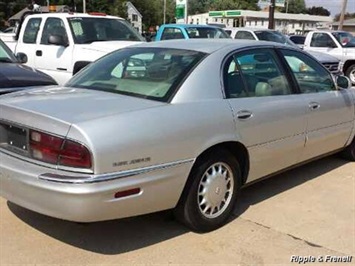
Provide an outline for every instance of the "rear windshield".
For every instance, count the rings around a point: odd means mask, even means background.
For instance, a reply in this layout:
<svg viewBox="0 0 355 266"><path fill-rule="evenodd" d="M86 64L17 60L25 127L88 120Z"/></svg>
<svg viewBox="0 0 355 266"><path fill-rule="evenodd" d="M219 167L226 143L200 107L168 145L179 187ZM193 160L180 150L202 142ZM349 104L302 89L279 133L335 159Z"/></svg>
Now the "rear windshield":
<svg viewBox="0 0 355 266"><path fill-rule="evenodd" d="M304 44L305 40L305 36L291 36L290 38L292 42L294 42L296 44Z"/></svg>
<svg viewBox="0 0 355 266"><path fill-rule="evenodd" d="M68 18L69 24L74 37L74 42L78 44L84 44L91 43L97 41L116 41L120 40L127 41L144 41L144 39L129 23L122 19L115 19L92 17L75 17L71 18Z"/></svg>
<svg viewBox="0 0 355 266"><path fill-rule="evenodd" d="M79 73L68 82L66 86L104 91L160 101L167 102L174 93L180 84L187 76L192 68L198 64L206 54L188 50L161 48L126 48L114 52L100 59Z"/></svg>
<svg viewBox="0 0 355 266"><path fill-rule="evenodd" d="M189 38L211 38L215 39L224 38L230 38L229 34L227 33L223 30L219 28L205 27L187 27L186 30L188 34Z"/></svg>
<svg viewBox="0 0 355 266"><path fill-rule="evenodd" d="M255 31L255 33L259 40L276 42L279 43L288 45L293 46L295 46L295 44L282 34L276 31Z"/></svg>

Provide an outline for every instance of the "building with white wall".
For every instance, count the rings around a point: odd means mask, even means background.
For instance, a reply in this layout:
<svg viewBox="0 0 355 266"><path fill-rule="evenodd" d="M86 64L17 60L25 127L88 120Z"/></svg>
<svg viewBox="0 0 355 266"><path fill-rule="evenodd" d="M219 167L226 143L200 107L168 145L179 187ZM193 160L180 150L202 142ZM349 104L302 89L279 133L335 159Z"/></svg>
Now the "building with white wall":
<svg viewBox="0 0 355 266"><path fill-rule="evenodd" d="M228 27L243 27L264 28L268 28L268 24L269 12L261 11L239 10L227 10L223 11L211 11L208 13L199 14L188 16L188 24L224 23ZM281 13L275 12L274 16L275 20L275 29L287 34L303 34L311 30L314 30L318 28L329 28L332 21L332 17L324 16L317 16L305 14L299 14Z"/></svg>
<svg viewBox="0 0 355 266"><path fill-rule="evenodd" d="M126 1L127 9L127 18L134 28L140 33L142 33L142 18L143 16L141 14L132 3L128 1L127 3Z"/></svg>

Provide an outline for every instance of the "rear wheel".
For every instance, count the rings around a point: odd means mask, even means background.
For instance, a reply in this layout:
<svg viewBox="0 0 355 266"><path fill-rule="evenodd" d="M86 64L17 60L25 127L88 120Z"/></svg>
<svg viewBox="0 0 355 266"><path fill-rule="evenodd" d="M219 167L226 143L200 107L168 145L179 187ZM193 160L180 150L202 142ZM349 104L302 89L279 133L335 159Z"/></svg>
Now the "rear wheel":
<svg viewBox="0 0 355 266"><path fill-rule="evenodd" d="M230 216L235 204L237 195L241 185L241 177L240 168L237 160L228 152L224 150L219 150L208 155L196 163L191 172L188 181L178 205L175 210L175 217L194 231L203 232L207 232L215 229L223 225Z"/></svg>
<svg viewBox="0 0 355 266"><path fill-rule="evenodd" d="M355 136L351 144L347 147L345 149L341 154L344 158L351 161L355 161Z"/></svg>

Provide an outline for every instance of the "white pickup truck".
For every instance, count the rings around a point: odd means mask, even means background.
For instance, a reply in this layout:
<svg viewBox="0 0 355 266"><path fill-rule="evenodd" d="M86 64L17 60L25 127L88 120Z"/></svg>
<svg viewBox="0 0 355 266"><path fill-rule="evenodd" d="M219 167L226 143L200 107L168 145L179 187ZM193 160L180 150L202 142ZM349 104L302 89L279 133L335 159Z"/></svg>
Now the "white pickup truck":
<svg viewBox="0 0 355 266"><path fill-rule="evenodd" d="M322 31L312 31L307 34L304 44L304 50L309 51L316 51L326 53L335 57L341 60L342 67L342 71L348 76L353 84L355 84L355 38L350 33L343 31Z"/></svg>
<svg viewBox="0 0 355 266"><path fill-rule="evenodd" d="M98 13L92 14L68 13L43 13L28 15L24 20L16 36L0 35L3 40L15 54L19 54L28 59L26 64L44 72L51 76L61 85L65 83L74 74L91 62L112 51L145 41L144 39L128 22L121 18Z"/></svg>

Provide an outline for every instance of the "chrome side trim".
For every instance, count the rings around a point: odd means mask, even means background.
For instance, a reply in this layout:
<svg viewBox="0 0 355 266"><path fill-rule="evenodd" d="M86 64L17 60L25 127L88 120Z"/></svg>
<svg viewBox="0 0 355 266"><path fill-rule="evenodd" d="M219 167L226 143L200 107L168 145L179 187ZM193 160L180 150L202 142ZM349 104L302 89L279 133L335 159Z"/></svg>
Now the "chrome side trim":
<svg viewBox="0 0 355 266"><path fill-rule="evenodd" d="M53 182L65 183L74 184L87 184L108 181L114 180L116 179L129 177L150 172L178 166L179 165L188 163L196 161L194 159L187 159L183 160L157 165L136 169L111 173L95 175L72 175L74 176L48 173L42 174L38 176L39 179L48 181Z"/></svg>

